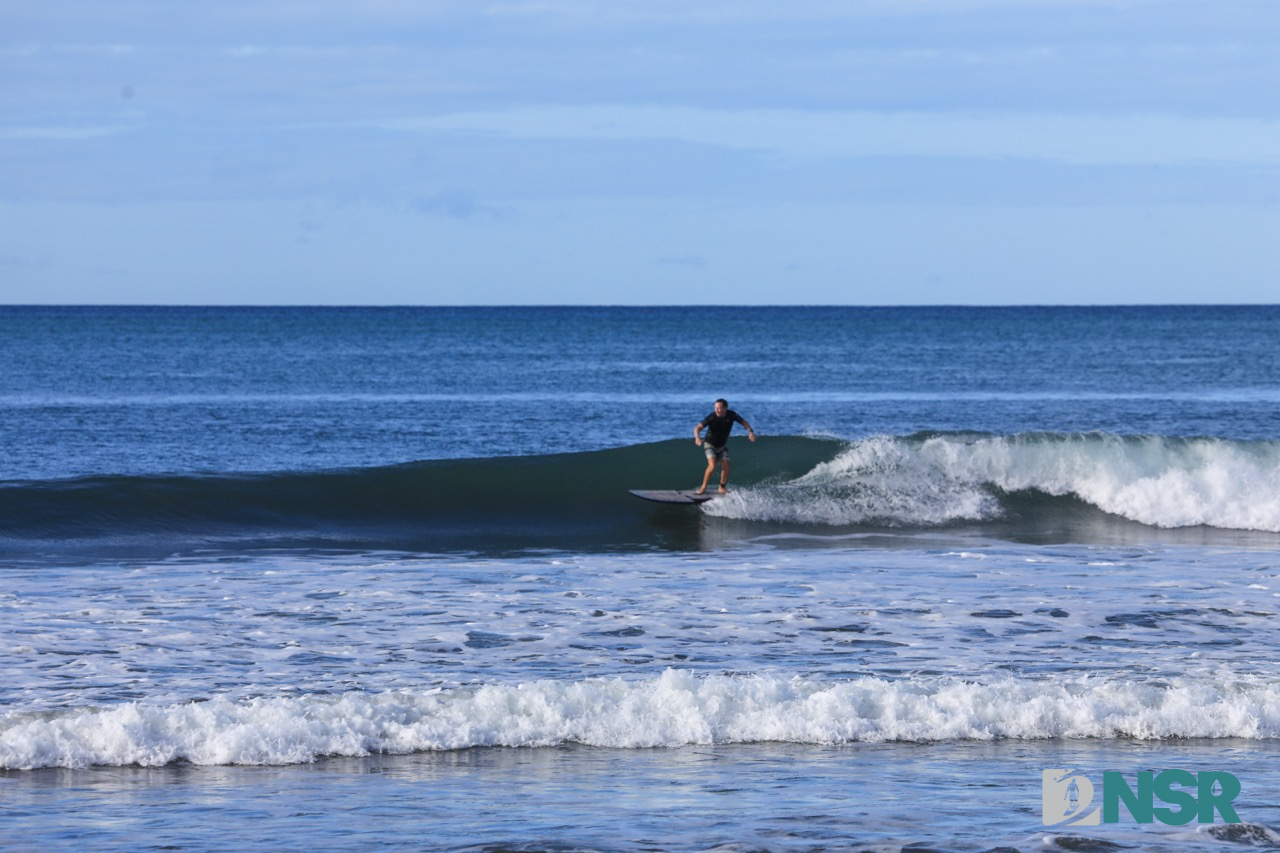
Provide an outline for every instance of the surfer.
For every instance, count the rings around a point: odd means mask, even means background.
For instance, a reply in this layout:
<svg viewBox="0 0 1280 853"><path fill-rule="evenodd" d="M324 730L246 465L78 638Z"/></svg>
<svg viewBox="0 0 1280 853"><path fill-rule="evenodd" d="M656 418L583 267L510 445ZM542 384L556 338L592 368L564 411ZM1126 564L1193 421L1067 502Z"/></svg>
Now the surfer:
<svg viewBox="0 0 1280 853"><path fill-rule="evenodd" d="M704 494L718 460L721 466L719 493L725 493L730 471L730 460L727 450L727 441L734 424L739 422L747 429L749 441L754 442L756 437L753 429L739 414L729 408L725 399L717 399L714 405L714 411L701 420L694 428L695 444L703 448L707 459L707 464L702 483L696 494ZM702 436L703 429L707 430L705 442Z"/></svg>

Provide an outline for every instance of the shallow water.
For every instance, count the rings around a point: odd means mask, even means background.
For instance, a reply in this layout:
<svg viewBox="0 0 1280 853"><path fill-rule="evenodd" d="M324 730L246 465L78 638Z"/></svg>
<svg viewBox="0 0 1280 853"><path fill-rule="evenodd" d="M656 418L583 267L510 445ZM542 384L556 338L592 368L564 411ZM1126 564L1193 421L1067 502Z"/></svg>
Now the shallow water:
<svg viewBox="0 0 1280 853"><path fill-rule="evenodd" d="M1276 750L1272 742L1229 740L1158 742L1020 741L822 746L767 744L628 750L575 746L552 750L490 749L344 759L281 767L221 767L109 768L0 773L9 839L23 839L7 849L221 849L231 837L238 849L328 850L425 849L474 850L904 850L982 851L1001 847L1022 850L1218 850L1279 844L1277 802ZM1040 812L1040 774L1045 767L1116 768L1130 776L1142 768L1163 767L1230 767L1246 784L1235 805L1245 825L1171 826L1131 822L1065 831L1044 827Z"/></svg>

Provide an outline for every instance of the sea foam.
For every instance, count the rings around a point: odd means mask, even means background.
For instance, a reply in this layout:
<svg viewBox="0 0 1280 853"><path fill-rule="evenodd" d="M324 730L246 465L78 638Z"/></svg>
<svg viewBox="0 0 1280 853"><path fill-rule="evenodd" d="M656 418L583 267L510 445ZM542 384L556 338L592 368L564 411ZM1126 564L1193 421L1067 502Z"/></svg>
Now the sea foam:
<svg viewBox="0 0 1280 853"><path fill-rule="evenodd" d="M696 675L686 671L669 670L648 680L600 679L497 684L461 688L210 701L162 706L138 704L27 715L11 712L0 718L0 769L105 765L158 766L183 761L204 765L304 763L324 757L488 747L542 747L570 743L623 749L762 742L838 745L859 742L1074 738L1280 738L1280 684L1256 679L1177 679L1166 682L1107 681L1082 677L1056 681L1008 678L986 682L938 677L897 680L866 677L837 682L772 676Z"/></svg>

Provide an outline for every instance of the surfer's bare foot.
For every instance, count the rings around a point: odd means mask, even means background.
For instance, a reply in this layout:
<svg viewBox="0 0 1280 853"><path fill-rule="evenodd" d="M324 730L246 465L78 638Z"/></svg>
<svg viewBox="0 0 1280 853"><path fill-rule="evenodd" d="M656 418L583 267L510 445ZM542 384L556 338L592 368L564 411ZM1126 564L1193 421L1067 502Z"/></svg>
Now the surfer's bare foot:
<svg viewBox="0 0 1280 853"><path fill-rule="evenodd" d="M703 487L696 490L695 490L694 494L696 495L700 495L705 494L706 489Z"/></svg>
<svg viewBox="0 0 1280 853"><path fill-rule="evenodd" d="M723 485L719 487L718 492L721 494L727 494L728 492L727 488Z"/></svg>

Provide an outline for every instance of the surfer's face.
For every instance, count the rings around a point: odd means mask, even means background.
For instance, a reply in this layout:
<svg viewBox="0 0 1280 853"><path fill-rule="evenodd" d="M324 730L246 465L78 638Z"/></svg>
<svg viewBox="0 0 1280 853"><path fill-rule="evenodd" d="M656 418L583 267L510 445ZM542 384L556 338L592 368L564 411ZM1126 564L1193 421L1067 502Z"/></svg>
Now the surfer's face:
<svg viewBox="0 0 1280 853"><path fill-rule="evenodd" d="M723 403L717 402L714 406L715 413L719 416L723 416L727 410L727 406Z"/></svg>

